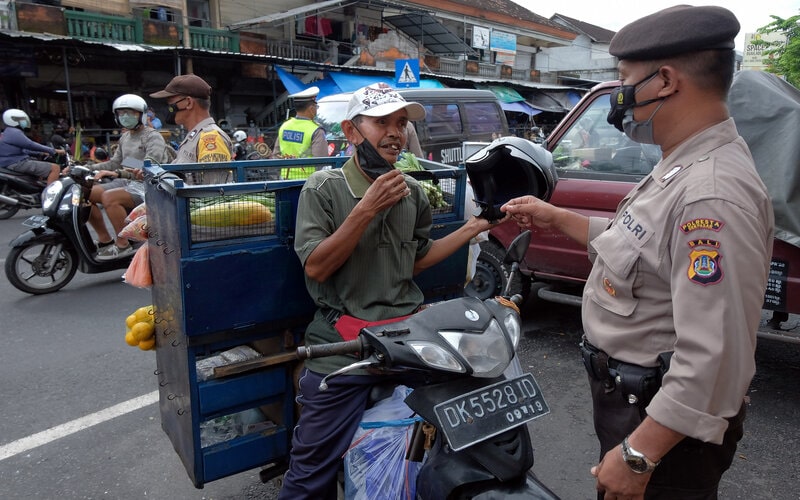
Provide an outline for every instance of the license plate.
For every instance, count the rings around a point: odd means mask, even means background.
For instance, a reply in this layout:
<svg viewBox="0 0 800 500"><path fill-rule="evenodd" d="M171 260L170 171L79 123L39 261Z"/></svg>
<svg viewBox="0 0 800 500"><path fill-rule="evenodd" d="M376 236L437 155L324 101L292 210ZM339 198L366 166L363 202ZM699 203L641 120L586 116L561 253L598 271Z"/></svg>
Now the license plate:
<svg viewBox="0 0 800 500"><path fill-rule="evenodd" d="M42 215L35 215L31 216L22 223L23 226L33 228L37 228L46 226L46 222L48 221L48 216Z"/></svg>
<svg viewBox="0 0 800 500"><path fill-rule="evenodd" d="M441 430L453 450L460 450L549 413L549 408L542 396L538 384L529 372L517 378L503 381L483 387L436 405L434 410L439 420Z"/></svg>

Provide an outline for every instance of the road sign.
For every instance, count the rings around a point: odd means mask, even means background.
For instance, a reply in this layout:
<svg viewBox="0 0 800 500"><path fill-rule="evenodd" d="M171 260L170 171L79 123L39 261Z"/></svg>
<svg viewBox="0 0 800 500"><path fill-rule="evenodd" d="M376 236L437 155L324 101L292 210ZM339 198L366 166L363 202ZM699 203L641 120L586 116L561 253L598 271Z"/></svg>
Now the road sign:
<svg viewBox="0 0 800 500"><path fill-rule="evenodd" d="M396 87L401 88L416 87L420 87L420 73L419 60L415 59L399 59L395 61L395 73Z"/></svg>

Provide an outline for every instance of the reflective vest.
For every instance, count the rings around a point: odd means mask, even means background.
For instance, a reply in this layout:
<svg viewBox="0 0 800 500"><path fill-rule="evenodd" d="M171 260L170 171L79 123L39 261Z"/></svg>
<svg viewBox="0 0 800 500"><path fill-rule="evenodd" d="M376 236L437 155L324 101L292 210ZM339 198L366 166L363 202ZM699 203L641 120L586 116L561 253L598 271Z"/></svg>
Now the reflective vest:
<svg viewBox="0 0 800 500"><path fill-rule="evenodd" d="M280 153L285 156L298 158L311 156L311 146L313 133L320 126L312 120L293 117L285 122L279 129L280 145ZM296 166L281 170L281 178L286 179L306 179L317 169L313 166Z"/></svg>

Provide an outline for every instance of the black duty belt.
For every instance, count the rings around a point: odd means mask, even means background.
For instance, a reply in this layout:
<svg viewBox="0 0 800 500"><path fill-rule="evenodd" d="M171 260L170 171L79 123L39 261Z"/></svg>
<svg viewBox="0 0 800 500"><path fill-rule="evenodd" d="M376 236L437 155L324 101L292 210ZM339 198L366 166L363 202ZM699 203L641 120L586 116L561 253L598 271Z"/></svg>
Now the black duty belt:
<svg viewBox="0 0 800 500"><path fill-rule="evenodd" d="M663 375L667 372L672 352L659 353L659 366L653 367L645 367L620 361L610 357L606 353L590 343L584 336L580 344L584 365L590 377L603 383L607 393L613 392L619 388L620 395L631 404L647 405L661 386Z"/></svg>

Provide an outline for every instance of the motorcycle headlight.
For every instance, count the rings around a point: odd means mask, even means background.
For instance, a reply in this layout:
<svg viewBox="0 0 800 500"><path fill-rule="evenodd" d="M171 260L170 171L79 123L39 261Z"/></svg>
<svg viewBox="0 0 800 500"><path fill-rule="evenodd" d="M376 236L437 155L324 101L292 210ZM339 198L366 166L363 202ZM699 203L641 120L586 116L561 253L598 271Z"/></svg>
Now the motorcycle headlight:
<svg viewBox="0 0 800 500"><path fill-rule="evenodd" d="M416 354L422 361L431 366L439 369L461 373L466 373L465 367L457 360L455 356L444 348L434 343L425 341L409 341L407 344Z"/></svg>
<svg viewBox="0 0 800 500"><path fill-rule="evenodd" d="M503 323L508 334L512 345L515 351L518 346L521 335L521 330L520 317L514 313L510 313L503 318Z"/></svg>
<svg viewBox="0 0 800 500"><path fill-rule="evenodd" d="M42 206L43 210L47 210L53 203L57 201L58 196L62 189L62 183L60 180L56 180L45 188L42 198Z"/></svg>
<svg viewBox="0 0 800 500"><path fill-rule="evenodd" d="M513 357L513 351L508 342L501 326L497 319L492 319L486 329L480 333L456 331L440 331L439 334L464 358L471 368L475 377L488 378L496 377L503 373Z"/></svg>

